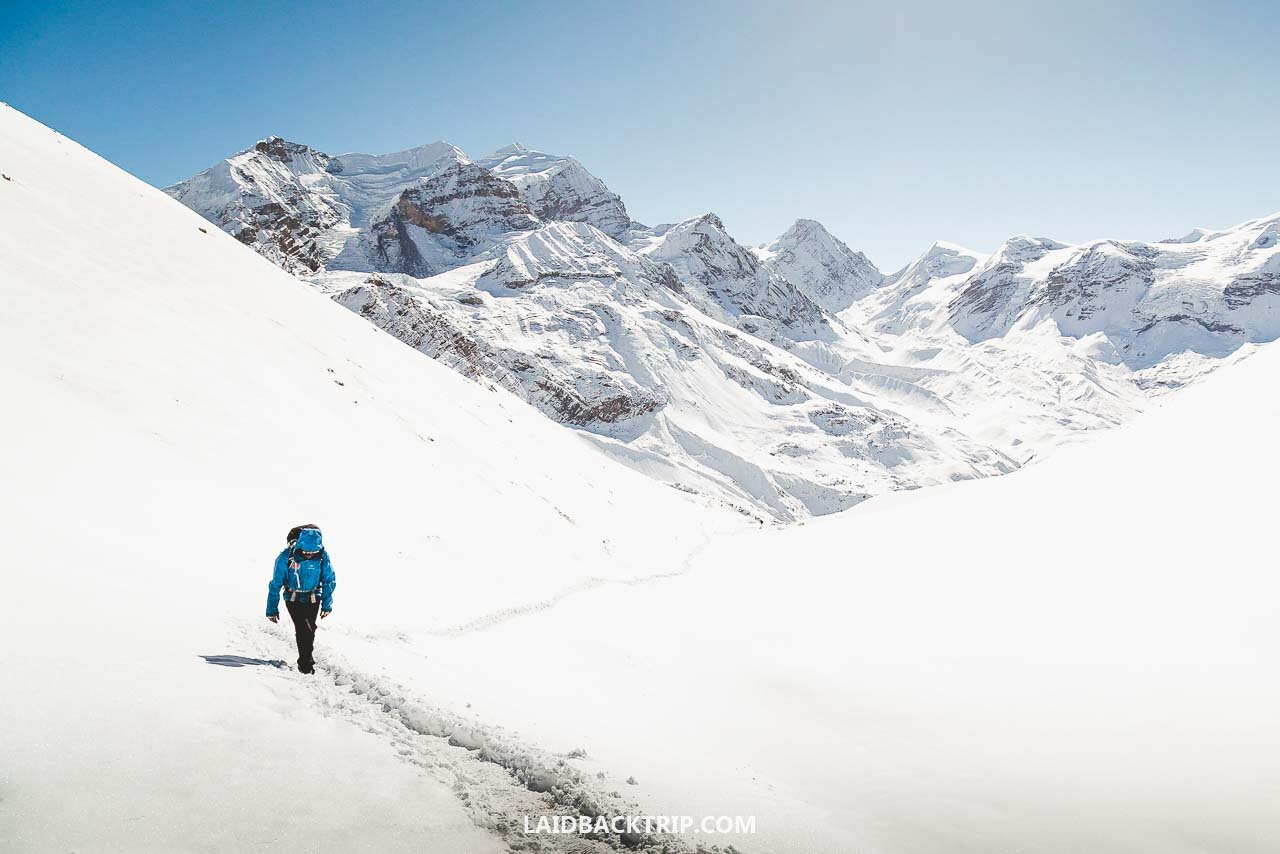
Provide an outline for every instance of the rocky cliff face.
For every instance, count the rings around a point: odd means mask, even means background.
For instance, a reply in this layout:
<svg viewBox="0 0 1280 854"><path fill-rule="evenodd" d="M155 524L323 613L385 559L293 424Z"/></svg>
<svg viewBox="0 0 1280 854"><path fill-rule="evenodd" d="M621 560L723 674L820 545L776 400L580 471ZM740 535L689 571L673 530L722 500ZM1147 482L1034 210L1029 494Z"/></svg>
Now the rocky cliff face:
<svg viewBox="0 0 1280 854"><path fill-rule="evenodd" d="M541 222L532 213L514 186L473 163L456 162L400 193L386 215L374 221L363 237L366 259L374 270L424 277L451 269L501 240L504 235L536 228ZM363 268L363 263L350 263L351 253L333 268Z"/></svg>

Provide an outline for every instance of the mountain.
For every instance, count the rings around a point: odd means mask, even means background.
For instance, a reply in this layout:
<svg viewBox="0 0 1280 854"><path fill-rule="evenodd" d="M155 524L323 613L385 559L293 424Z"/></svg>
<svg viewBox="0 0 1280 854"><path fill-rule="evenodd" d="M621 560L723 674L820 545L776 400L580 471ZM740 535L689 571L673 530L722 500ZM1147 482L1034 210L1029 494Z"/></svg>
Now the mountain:
<svg viewBox="0 0 1280 854"><path fill-rule="evenodd" d="M513 145L476 160L444 142L385 156L326 154L272 137L167 191L262 254L417 350L477 380L497 384L560 423L576 428L606 454L670 485L714 498L752 515L786 521L843 510L875 494L1007 472L1091 431L1124 423L1166 391L1182 387L1276 335L1275 218L1162 244L1106 240L1074 247L1044 238L1013 237L990 255L939 242L904 269L888 276L813 220L799 220L779 238L754 250L737 242L714 213L651 228L631 221L620 199L576 160Z"/></svg>
<svg viewBox="0 0 1280 854"><path fill-rule="evenodd" d="M832 235L820 222L799 218L789 229L776 239L754 250L766 267L789 281L816 303L829 312L836 313L845 309L880 285L885 277L863 253L854 251Z"/></svg>
<svg viewBox="0 0 1280 854"><path fill-rule="evenodd" d="M290 189L270 196L290 200L290 217L325 203L328 225L309 255L319 266L299 268L295 237L283 245L273 242L282 229L258 229L249 245L405 343L475 379L498 384L560 423L582 429L604 453L679 489L710 496L752 515L785 520L840 510L880 492L1010 471L1015 460L945 424L947 405L891 368L882 376L873 346L845 335L841 322L732 238L714 214L651 230L630 221L616 196L575 161L511 146L476 162L445 143L380 158L358 155L331 157L282 141L243 154L167 191L239 237L246 212L261 209L265 179L255 179L255 194L236 193L231 201L206 191L212 175L236 174L254 163ZM852 358L860 366L857 374L832 376ZM270 155L279 149L289 156L287 164Z"/></svg>
<svg viewBox="0 0 1280 854"><path fill-rule="evenodd" d="M460 265L509 234L534 228L540 224L514 186L470 162L454 162L400 193L387 214L373 222L358 240L349 242L330 267L340 269L370 269L425 277Z"/></svg>
<svg viewBox="0 0 1280 854"><path fill-rule="evenodd" d="M1198 229L1183 239L1157 242L1099 240L1077 245L1024 236L1010 238L988 257L939 243L915 263L888 279L879 292L866 299L856 312L883 333L900 334L909 330L938 338L954 335L971 345L1038 331L1080 342L1100 362L1126 366L1144 383L1176 386L1188 359L1212 366L1209 360L1226 358L1246 345L1270 342L1280 335L1280 222L1279 214L1216 231Z"/></svg>

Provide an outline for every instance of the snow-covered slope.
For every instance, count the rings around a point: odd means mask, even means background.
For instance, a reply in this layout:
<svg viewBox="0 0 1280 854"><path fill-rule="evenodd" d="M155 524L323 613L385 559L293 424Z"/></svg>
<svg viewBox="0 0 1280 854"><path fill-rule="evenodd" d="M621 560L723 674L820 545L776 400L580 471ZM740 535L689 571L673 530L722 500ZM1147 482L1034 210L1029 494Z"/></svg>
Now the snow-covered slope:
<svg viewBox="0 0 1280 854"><path fill-rule="evenodd" d="M269 569L288 527L309 520L323 525L339 576L335 615L322 625L320 647L331 651L335 635L392 636L403 626L446 628L545 606L568 594L674 571L718 529L739 527L743 521L617 465L499 388L473 382L414 352L254 254L184 207L5 105L0 108L0 289L3 303L0 374L7 398L0 466L5 551L0 664L0 750L4 758L0 848L17 851L298 848L306 838L308 850L500 851L499 838L472 825L516 827L519 812L564 811L561 801L583 795L603 805L623 803L555 769L559 760L513 741L485 761L445 742L469 743L467 709L386 708L369 700L370 680L332 660L323 686L269 667L213 668L198 655L290 658L284 627L269 627L261 617ZM525 784L539 767L561 775L557 790L540 794ZM543 664L570 661L548 650Z"/></svg>
<svg viewBox="0 0 1280 854"><path fill-rule="evenodd" d="M1280 350L1271 344L1247 361L1163 402L1162 408L1009 476L879 497L846 512L795 526L717 540L694 560L689 573L641 591L610 591L443 643L419 636L398 660L406 685L447 697L466 697L486 718L519 722L545 744L579 747L603 767L625 768L660 808L680 813L757 816L757 834L701 841L796 854L860 851L900 854L1097 851L1133 854L1266 853L1280 836L1280 688L1271 673L1280 635L1272 516L1280 456L1274 437L1280 429ZM484 685L475 677L500 664L508 649L567 645L583 635L593 639L577 659L582 672L611 674L588 698L570 696L532 674L521 673L505 686ZM353 656L382 661L386 647L370 645Z"/></svg>
<svg viewBox="0 0 1280 854"><path fill-rule="evenodd" d="M809 219L798 219L791 228L775 240L756 249L755 253L768 268L789 281L827 311L835 313L843 310L881 284L885 277L864 254L853 250L829 233L822 224Z"/></svg>

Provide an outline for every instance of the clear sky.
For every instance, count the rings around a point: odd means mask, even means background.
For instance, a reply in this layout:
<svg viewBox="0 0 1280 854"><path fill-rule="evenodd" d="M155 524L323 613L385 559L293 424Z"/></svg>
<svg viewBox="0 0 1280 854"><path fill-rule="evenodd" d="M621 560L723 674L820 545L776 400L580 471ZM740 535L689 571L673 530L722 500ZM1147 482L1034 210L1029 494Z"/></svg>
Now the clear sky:
<svg viewBox="0 0 1280 854"><path fill-rule="evenodd" d="M1179 235L1198 225L1217 227L1280 210L1280 10L1272 3L913 2L847 3L572 2L470 3L115 2L18 4L5 0L0 9L0 97L157 186L173 183L273 132L331 153L393 151L444 138L476 156L511 142L576 156L623 197L634 218L656 224L715 210L740 242L759 243L785 230L796 217L815 218L887 270L901 265L939 238L987 251L1015 232L1076 241L1102 236L1151 239Z"/></svg>

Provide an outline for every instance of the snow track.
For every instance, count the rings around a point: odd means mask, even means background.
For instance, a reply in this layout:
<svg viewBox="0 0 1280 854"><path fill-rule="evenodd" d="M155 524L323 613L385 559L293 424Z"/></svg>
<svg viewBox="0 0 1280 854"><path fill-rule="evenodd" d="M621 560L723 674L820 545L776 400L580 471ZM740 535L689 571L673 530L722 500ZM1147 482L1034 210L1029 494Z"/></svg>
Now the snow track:
<svg viewBox="0 0 1280 854"><path fill-rule="evenodd" d="M607 817L645 814L639 805L608 789L606 773L591 774L573 765L587 757L574 754L556 755L524 743L503 729L448 711L406 690L389 677L367 673L336 652L319 649L315 676L307 677L291 669L261 668L260 674L273 692L290 703L306 702L325 715L340 719L387 742L399 757L452 790L477 826L494 834L512 850L580 854L617 850L662 852L670 854L695 850L678 838L668 834L526 834L525 819L533 827L540 816ZM247 651L265 657L294 657L293 641L288 625L240 621L237 632Z"/></svg>

